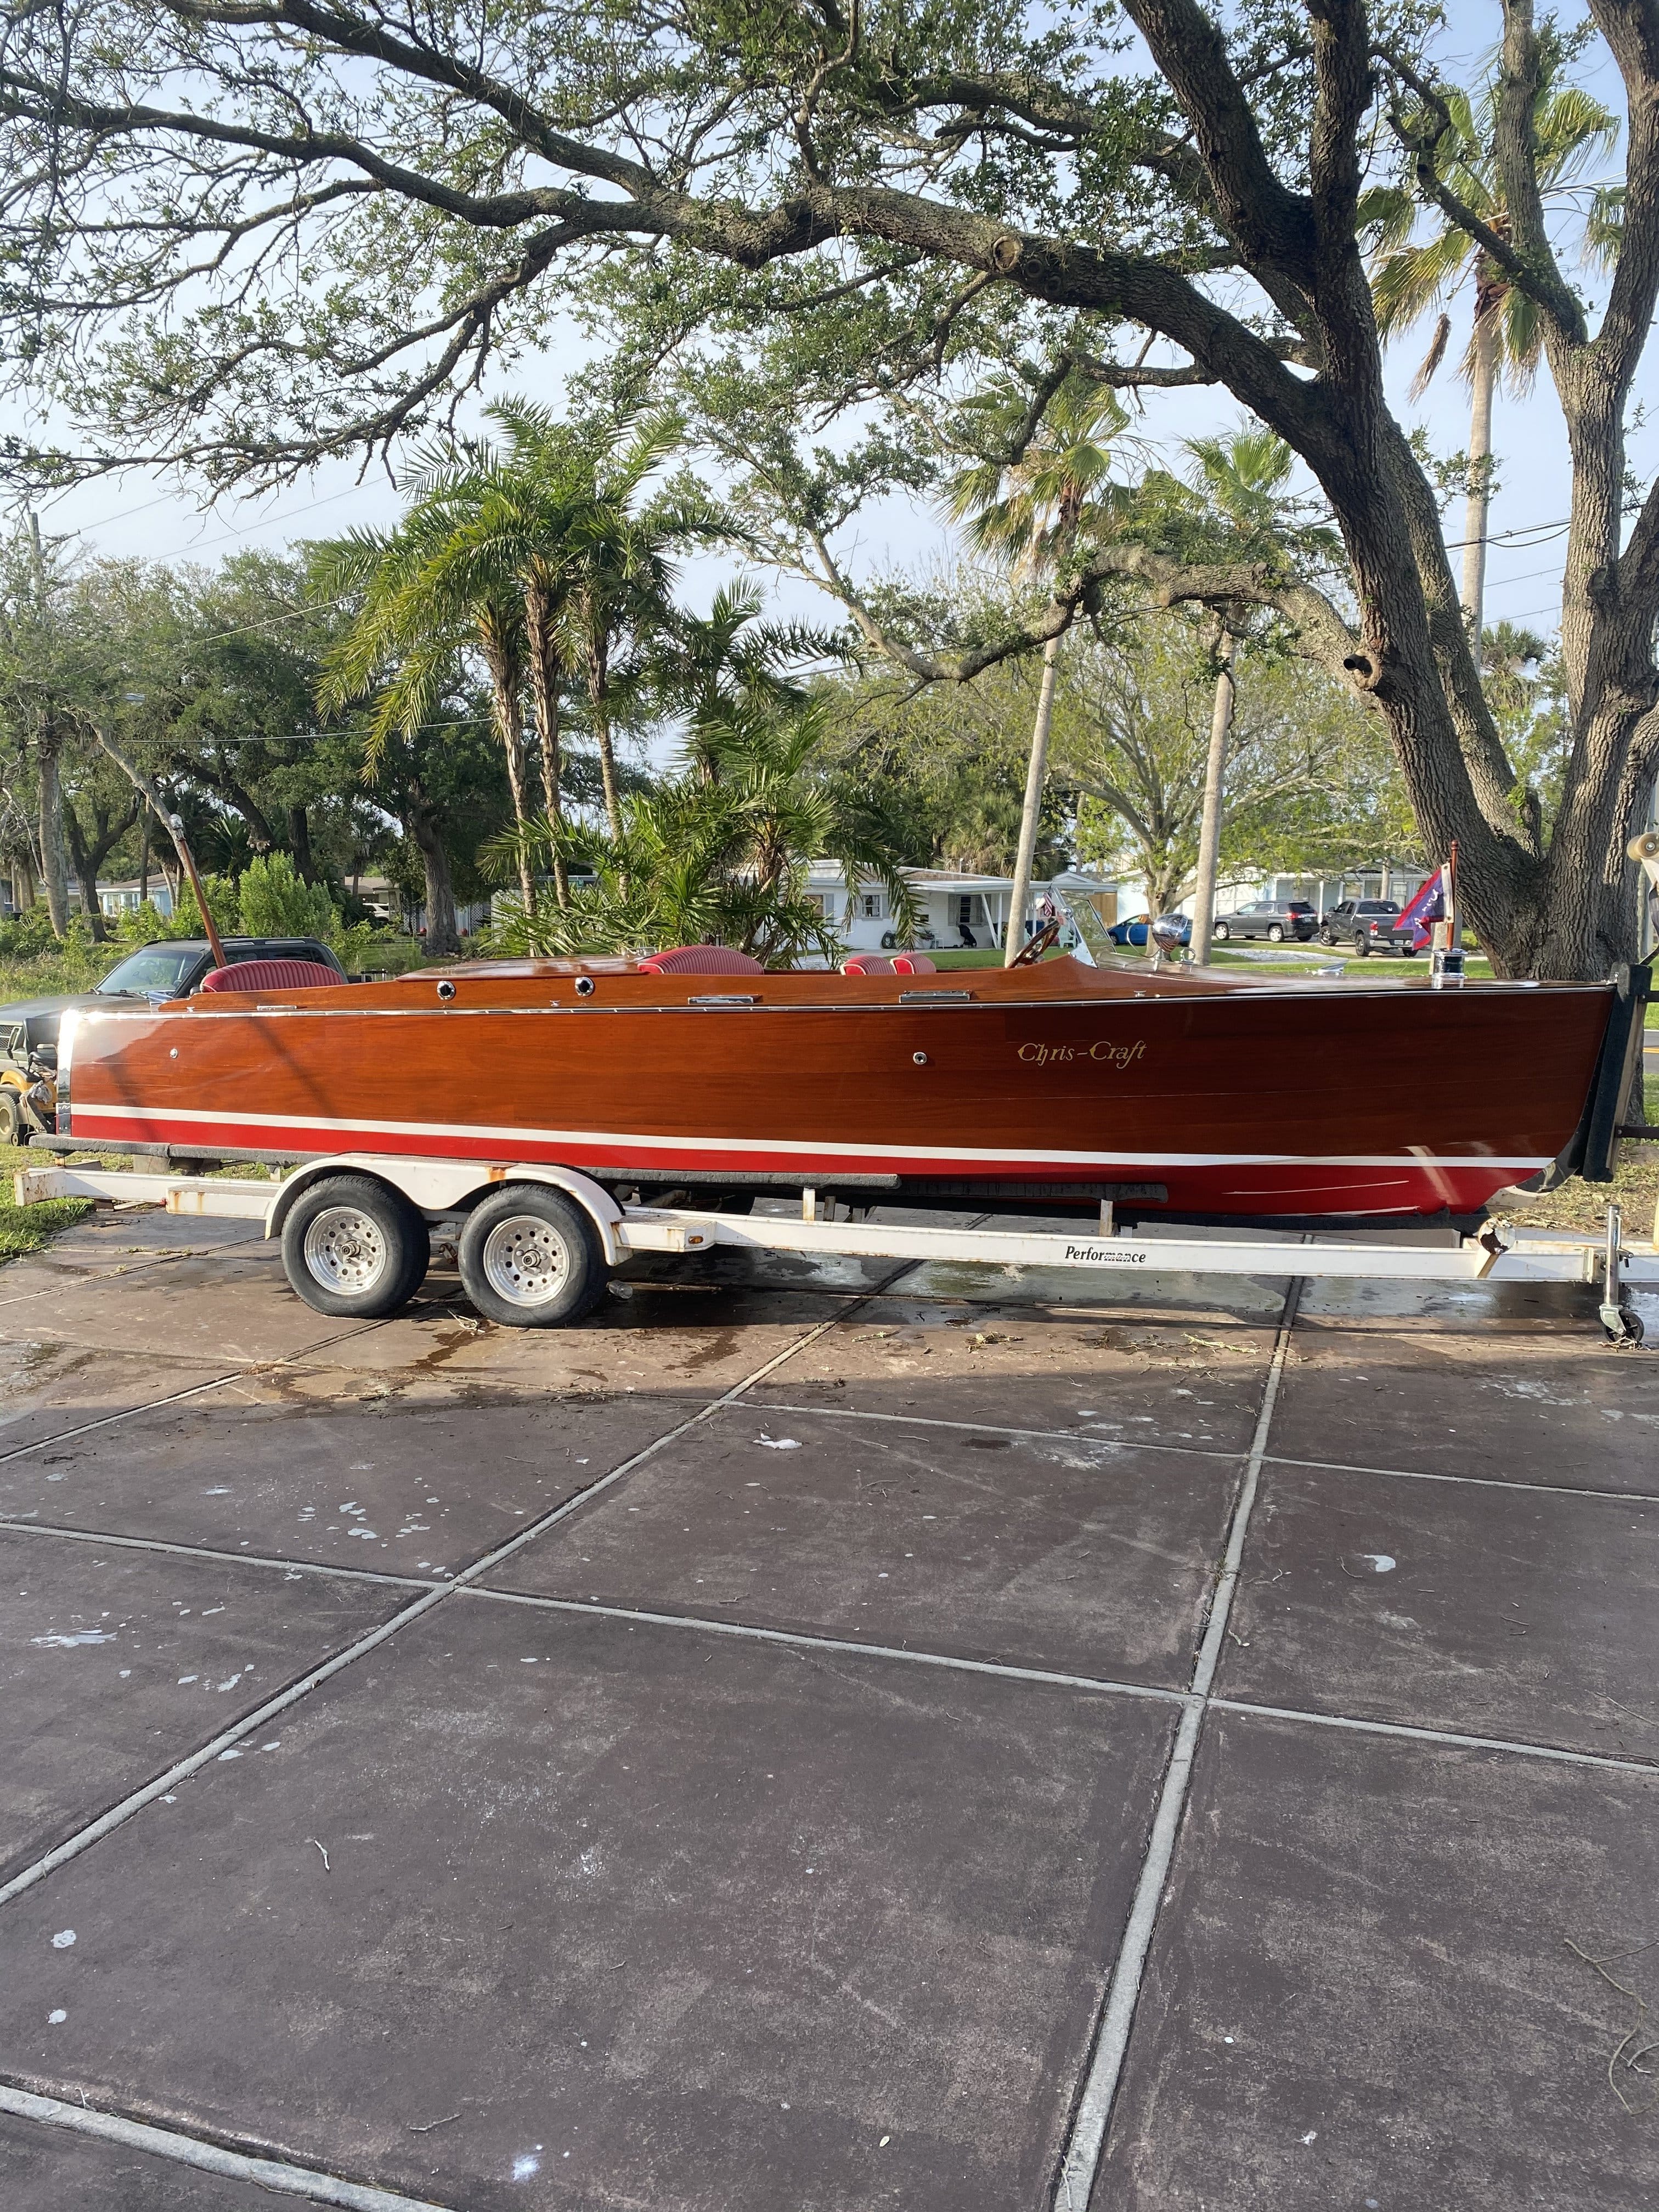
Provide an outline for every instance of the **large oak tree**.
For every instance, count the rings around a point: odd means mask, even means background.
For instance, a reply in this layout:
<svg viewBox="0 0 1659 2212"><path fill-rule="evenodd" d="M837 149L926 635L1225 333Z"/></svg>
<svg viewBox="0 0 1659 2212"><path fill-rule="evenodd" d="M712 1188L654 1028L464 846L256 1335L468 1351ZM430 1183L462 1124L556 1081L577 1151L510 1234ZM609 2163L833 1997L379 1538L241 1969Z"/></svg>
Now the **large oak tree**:
<svg viewBox="0 0 1659 2212"><path fill-rule="evenodd" d="M1505 969L1553 976L1595 974L1632 951L1638 902L1622 848L1659 765L1659 489L1629 486L1626 425L1659 289L1659 0L1585 0L1626 94L1622 234L1594 315L1553 246L1541 204L1534 113L1559 60L1559 33L1522 0L1489 9L1502 51L1491 155L1507 218L1500 229L1457 198L1433 13L1408 0L1245 0L1224 15L1191 0L89 0L23 3L0 38L0 303L16 374L78 425L85 455L15 454L20 472L102 467L112 457L179 460L217 482L272 482L325 454L379 447L447 407L497 358L544 341L584 302L644 375L708 337L767 352L775 386L826 416L992 362L1024 368L1035 423L1069 368L1121 387L1217 386L1285 439L1320 485L1343 538L1352 591L1326 593L1265 562L1196 563L1147 544L1095 546L1024 632L921 671L954 678L1064 628L1125 573L1154 598L1271 605L1385 718L1429 851L1459 842L1471 915ZM1561 629L1572 744L1549 836L1505 751L1475 666L1430 480L1387 402L1359 215L1365 184L1399 174L1535 307L1573 459Z"/></svg>

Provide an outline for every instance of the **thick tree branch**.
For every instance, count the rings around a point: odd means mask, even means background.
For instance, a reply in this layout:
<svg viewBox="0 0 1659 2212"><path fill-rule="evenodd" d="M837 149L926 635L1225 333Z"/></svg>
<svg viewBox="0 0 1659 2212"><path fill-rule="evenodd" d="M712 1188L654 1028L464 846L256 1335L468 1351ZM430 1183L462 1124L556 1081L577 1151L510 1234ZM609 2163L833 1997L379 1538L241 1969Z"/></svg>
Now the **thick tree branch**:
<svg viewBox="0 0 1659 2212"><path fill-rule="evenodd" d="M1316 250L1315 217L1309 200L1284 185L1269 161L1254 115L1231 61L1217 21L1193 0L1125 0L1126 10L1140 31L1191 124L1224 228L1239 246L1247 268L1271 268L1299 283L1306 282Z"/></svg>
<svg viewBox="0 0 1659 2212"><path fill-rule="evenodd" d="M1530 297L1570 343L1583 344L1588 335L1582 305L1560 276L1547 252L1543 266L1476 212L1449 185L1439 170L1440 148L1456 129L1443 93L1409 63L1390 50L1384 57L1391 69L1412 91L1431 121L1426 131L1395 102L1389 108L1389 125L1411 159L1419 191L1481 249L1513 286Z"/></svg>
<svg viewBox="0 0 1659 2212"><path fill-rule="evenodd" d="M1588 8L1612 52L1626 87L1627 113L1625 205L1621 243L1595 347L1621 392L1627 390L1651 331L1659 295L1659 0L1587 0Z"/></svg>

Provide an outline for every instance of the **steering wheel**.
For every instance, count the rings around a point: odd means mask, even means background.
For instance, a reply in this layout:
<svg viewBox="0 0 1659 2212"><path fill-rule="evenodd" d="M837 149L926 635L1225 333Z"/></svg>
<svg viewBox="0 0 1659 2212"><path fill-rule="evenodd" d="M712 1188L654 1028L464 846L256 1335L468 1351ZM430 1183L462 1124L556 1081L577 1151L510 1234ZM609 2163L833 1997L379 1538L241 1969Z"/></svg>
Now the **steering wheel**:
<svg viewBox="0 0 1659 2212"><path fill-rule="evenodd" d="M1030 939L1017 955L1012 964L1016 967L1036 963L1060 937L1063 925L1058 919L1047 926Z"/></svg>

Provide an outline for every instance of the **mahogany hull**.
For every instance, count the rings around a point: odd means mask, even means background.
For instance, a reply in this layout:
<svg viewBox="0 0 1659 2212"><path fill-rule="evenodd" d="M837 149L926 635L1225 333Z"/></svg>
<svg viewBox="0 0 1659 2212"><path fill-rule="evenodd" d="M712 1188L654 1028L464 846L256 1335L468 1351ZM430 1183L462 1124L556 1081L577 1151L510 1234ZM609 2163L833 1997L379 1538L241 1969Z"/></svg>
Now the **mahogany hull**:
<svg viewBox="0 0 1659 2212"><path fill-rule="evenodd" d="M973 975L971 995L904 992L897 978L757 976L750 999L696 991L720 978L639 976L617 963L455 970L453 1000L439 1003L431 975L389 985L289 994L271 1006L244 995L82 1016L66 1025L67 1129L84 1139L319 1154L349 1152L558 1163L620 1179L717 1183L722 1173L817 1181L896 1176L920 1189L1128 1185L1176 1212L1229 1217L1468 1213L1553 1159L1573 1133L1591 1086L1611 1000L1606 987L1469 986L1460 991L1334 986L1141 985L1064 961L1011 976Z"/></svg>

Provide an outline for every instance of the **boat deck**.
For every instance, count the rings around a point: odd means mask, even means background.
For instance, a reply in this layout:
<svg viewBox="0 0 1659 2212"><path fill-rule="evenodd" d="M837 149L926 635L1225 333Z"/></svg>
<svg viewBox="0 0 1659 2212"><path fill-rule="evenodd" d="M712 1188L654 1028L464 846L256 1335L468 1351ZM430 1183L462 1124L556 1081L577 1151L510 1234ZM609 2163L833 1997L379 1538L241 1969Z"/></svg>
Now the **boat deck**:
<svg viewBox="0 0 1659 2212"><path fill-rule="evenodd" d="M106 1211L0 1278L0 1533L10 1633L0 1655L0 2195L9 2211L248 2212L277 2200L394 2207L969 2212L1449 2207L1602 2212L1653 2202L1655 2063L1628 2035L1659 2002L1659 1358L1602 1346L1588 1285L1112 1279L795 1253L639 1260L589 1324L538 1335L478 1324L441 1273L392 1322L331 1324L295 1301L255 1224Z"/></svg>

